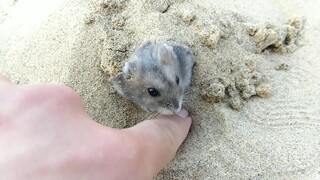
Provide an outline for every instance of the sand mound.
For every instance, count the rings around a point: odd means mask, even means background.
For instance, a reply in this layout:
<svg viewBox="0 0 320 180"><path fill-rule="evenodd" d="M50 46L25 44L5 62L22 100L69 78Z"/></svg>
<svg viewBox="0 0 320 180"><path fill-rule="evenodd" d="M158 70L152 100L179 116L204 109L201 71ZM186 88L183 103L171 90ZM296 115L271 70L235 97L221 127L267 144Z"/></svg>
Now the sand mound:
<svg viewBox="0 0 320 180"><path fill-rule="evenodd" d="M320 145L319 139L320 135L320 65L318 61L320 44L317 40L320 27L319 9L320 3L315 0L306 2L292 1L271 2L266 0L260 1L212 1L208 0L186 1L160 0L152 1L98 0L85 1L75 0L39 1L41 0L19 1L7 0L0 6L0 51L0 73L6 74L16 83L63 83L72 87L80 94L88 112L96 121L109 126L123 128L133 125L147 117L146 113L138 107L120 97L112 88L108 79L121 71L122 65L137 47L146 41L174 41L188 45L194 51L196 59L192 87L186 98L186 105L191 112L194 120L189 136L179 151L175 160L155 178L158 179L291 179L319 179Z"/></svg>

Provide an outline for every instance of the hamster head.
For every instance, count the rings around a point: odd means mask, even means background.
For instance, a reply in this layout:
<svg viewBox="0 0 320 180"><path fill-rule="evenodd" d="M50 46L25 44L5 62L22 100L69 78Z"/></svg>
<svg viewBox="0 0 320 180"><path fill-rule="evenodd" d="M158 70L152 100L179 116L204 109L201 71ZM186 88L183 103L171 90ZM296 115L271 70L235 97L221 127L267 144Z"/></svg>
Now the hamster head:
<svg viewBox="0 0 320 180"><path fill-rule="evenodd" d="M122 72L112 80L113 86L119 94L139 105L146 110L152 112L157 112L161 114L172 114L181 110L184 92L183 87L180 82L180 72L178 68L177 60L171 46L165 44L160 46L143 46L135 52L135 53L128 62L126 62Z"/></svg>

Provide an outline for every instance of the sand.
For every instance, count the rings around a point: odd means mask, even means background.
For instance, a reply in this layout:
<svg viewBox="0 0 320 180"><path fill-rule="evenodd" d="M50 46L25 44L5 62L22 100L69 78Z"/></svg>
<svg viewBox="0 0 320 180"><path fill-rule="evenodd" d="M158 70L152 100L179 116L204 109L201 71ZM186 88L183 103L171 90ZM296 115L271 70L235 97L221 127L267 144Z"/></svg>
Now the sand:
<svg viewBox="0 0 320 180"><path fill-rule="evenodd" d="M113 0L58 0L54 1L34 0L2 0L0 6L0 73L7 75L16 84L59 83L69 85L79 93L88 113L99 123L116 128L124 128L132 126L148 116L143 110L120 97L112 88L109 79L120 71L123 63L139 45L148 40L156 42L175 41L190 46L194 52L196 60L191 90L186 97L185 105L192 113L193 123L188 137L178 152L176 158L154 179L316 179L320 179L320 68L319 56L320 42L318 36L320 32L320 2L316 0L307 1L289 0L278 1L270 0L253 1L211 0L183 0L135 1Z"/></svg>

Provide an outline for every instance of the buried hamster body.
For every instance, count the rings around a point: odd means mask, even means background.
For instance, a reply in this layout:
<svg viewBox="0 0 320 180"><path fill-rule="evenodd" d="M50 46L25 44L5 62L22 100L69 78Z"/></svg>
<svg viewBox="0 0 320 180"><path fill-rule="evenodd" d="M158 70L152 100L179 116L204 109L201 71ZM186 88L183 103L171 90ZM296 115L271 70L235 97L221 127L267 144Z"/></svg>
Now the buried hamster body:
<svg viewBox="0 0 320 180"><path fill-rule="evenodd" d="M115 90L124 97L132 101L148 111L163 114L171 114L180 111L185 91L189 88L191 80L192 70L194 63L194 59L192 54L188 48L179 45L159 44L146 43L137 49L131 57L125 64L123 68L123 72L119 74L112 79L112 83Z"/></svg>

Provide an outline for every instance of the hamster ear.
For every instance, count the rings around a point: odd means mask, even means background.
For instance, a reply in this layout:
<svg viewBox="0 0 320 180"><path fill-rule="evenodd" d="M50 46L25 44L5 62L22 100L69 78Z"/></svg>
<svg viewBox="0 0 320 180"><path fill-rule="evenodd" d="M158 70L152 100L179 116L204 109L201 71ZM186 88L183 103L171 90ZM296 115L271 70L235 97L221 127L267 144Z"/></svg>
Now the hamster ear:
<svg viewBox="0 0 320 180"><path fill-rule="evenodd" d="M175 63L176 57L176 56L173 50L172 46L166 45L168 44L164 44L160 46L158 50L158 60L164 65L170 65Z"/></svg>
<svg viewBox="0 0 320 180"><path fill-rule="evenodd" d="M120 94L124 96L124 94L123 87L126 82L124 79L124 75L125 74L121 73L111 79L112 84L114 89Z"/></svg>
<svg viewBox="0 0 320 180"><path fill-rule="evenodd" d="M135 64L130 62L126 62L123 68L123 74L125 78L130 79L133 75L137 69Z"/></svg>

